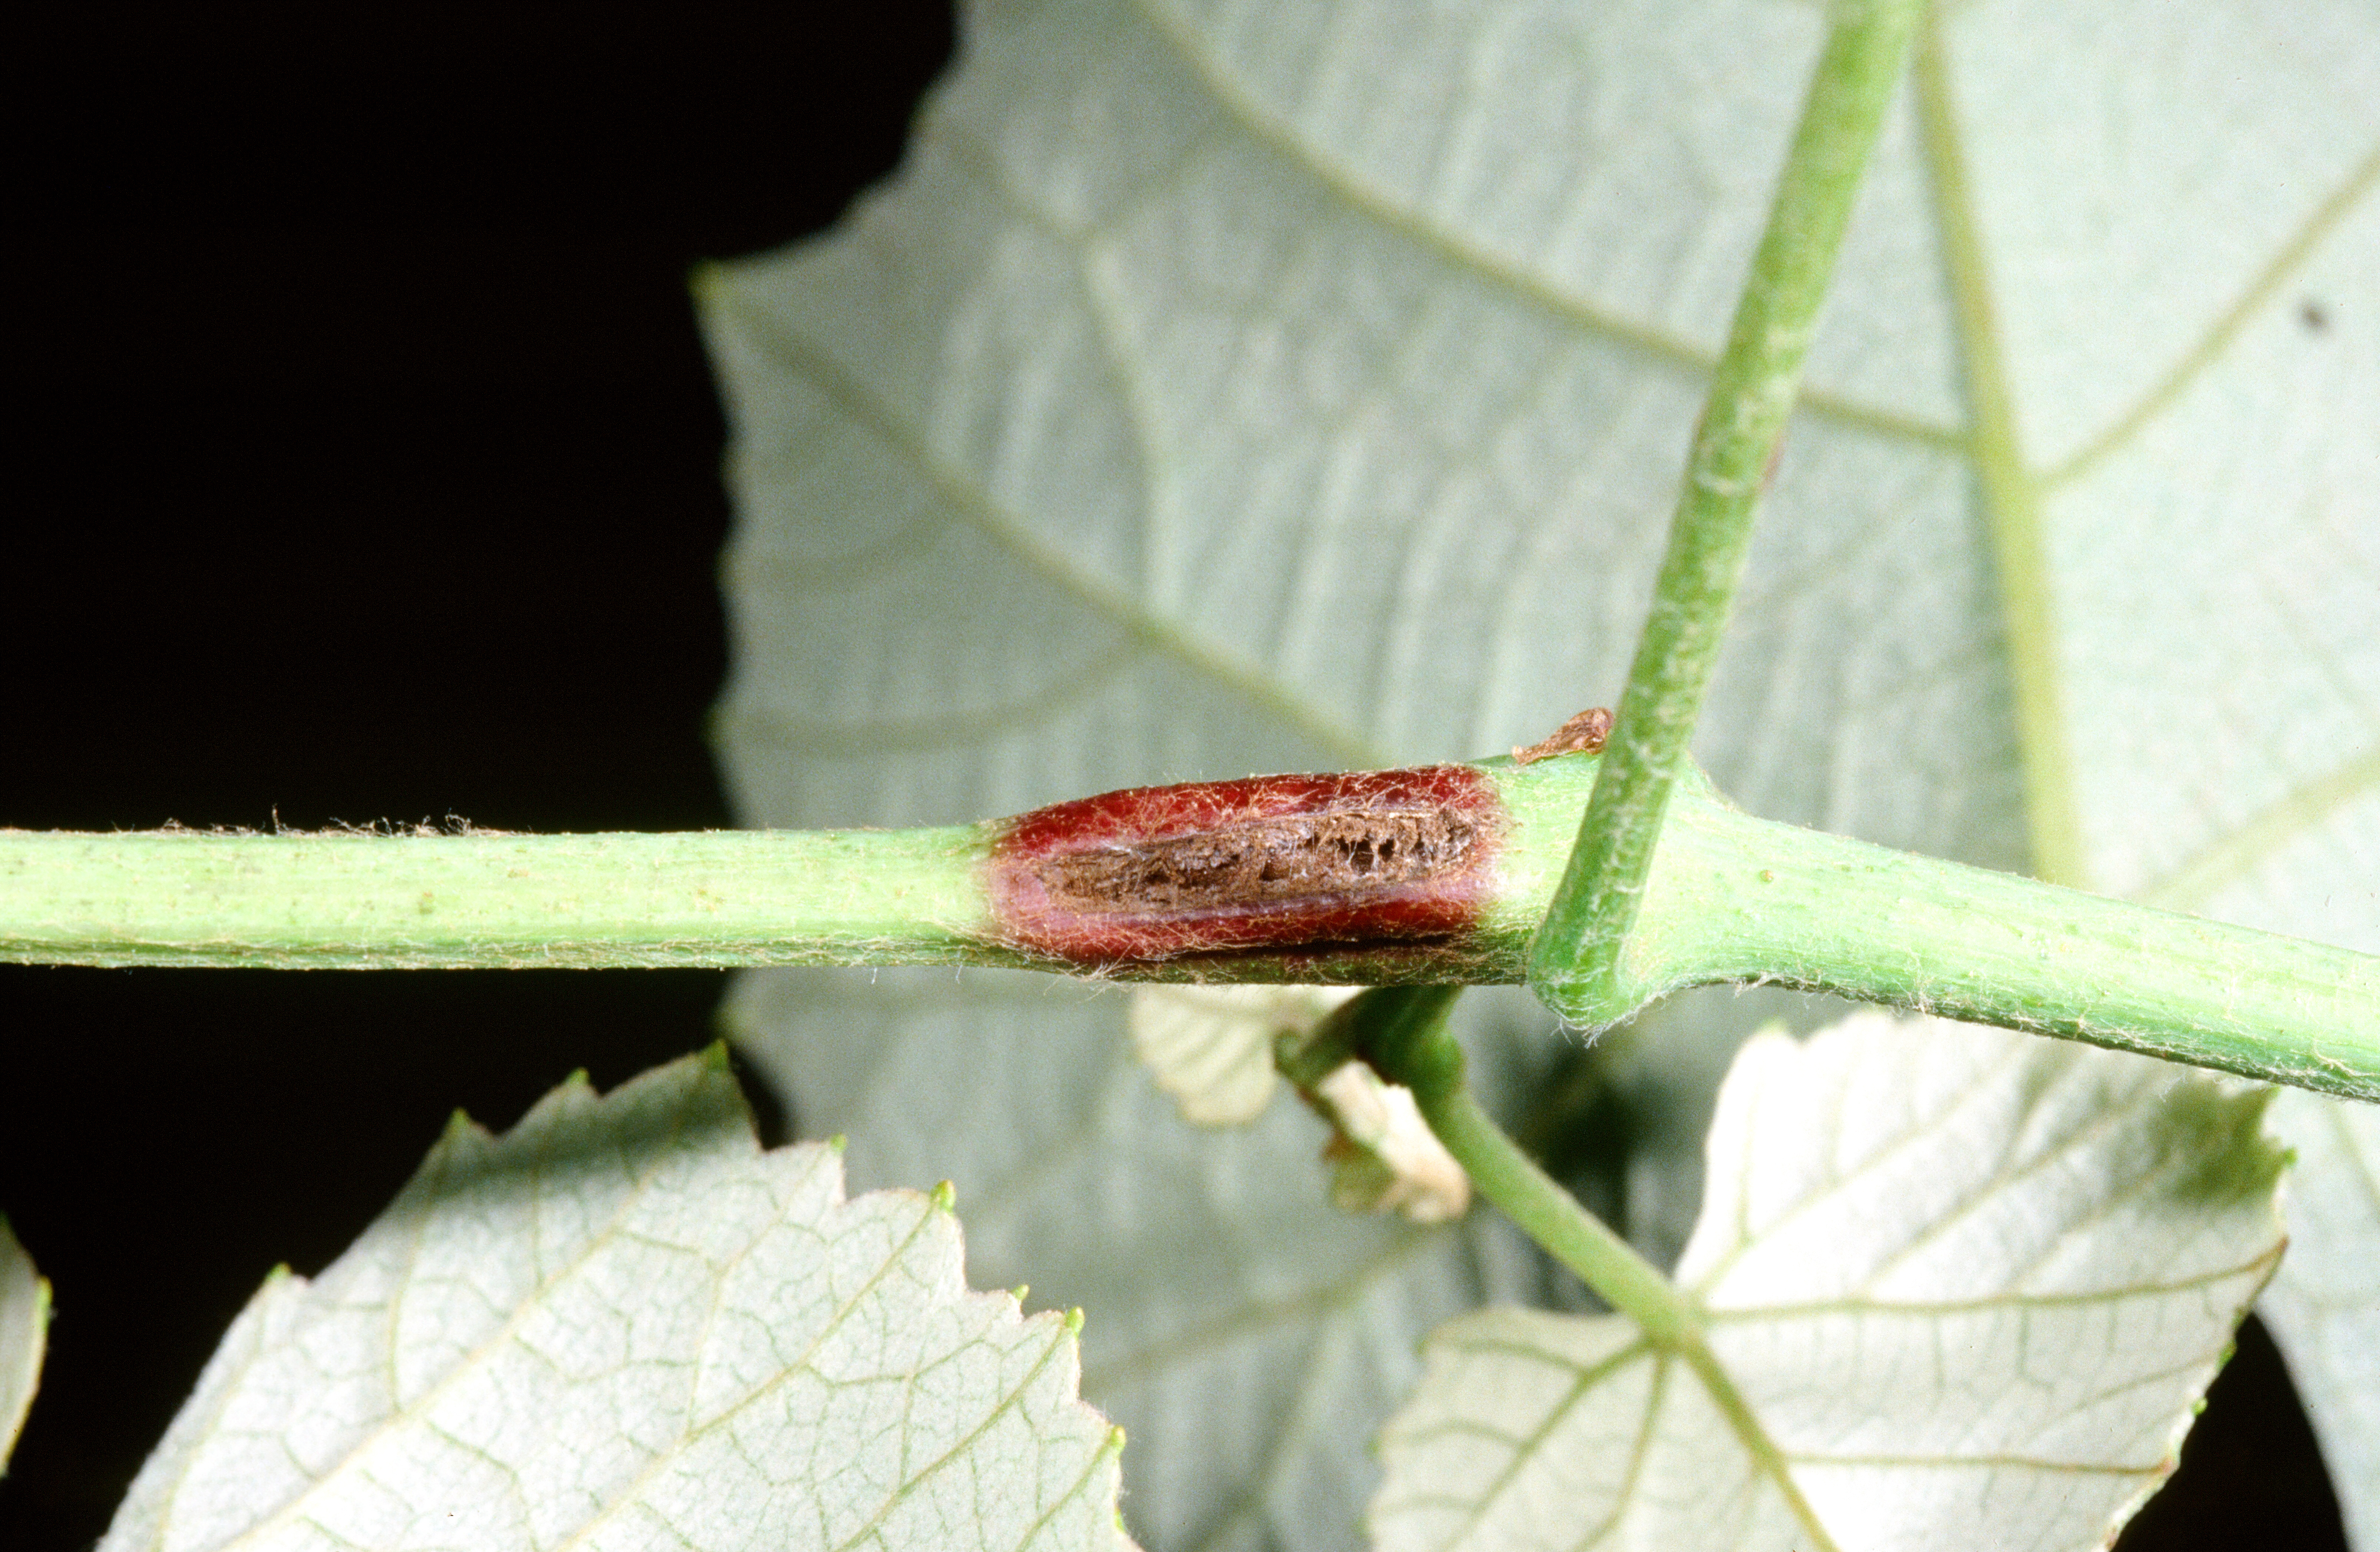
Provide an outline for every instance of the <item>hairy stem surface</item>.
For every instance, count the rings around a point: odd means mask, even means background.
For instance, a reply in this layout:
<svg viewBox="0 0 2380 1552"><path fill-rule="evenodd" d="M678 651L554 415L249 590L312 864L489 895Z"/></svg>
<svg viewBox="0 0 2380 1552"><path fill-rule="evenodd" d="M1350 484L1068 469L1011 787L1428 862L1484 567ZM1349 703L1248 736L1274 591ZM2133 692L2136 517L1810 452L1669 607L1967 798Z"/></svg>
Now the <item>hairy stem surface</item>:
<svg viewBox="0 0 2380 1552"><path fill-rule="evenodd" d="M1597 789L1530 959L1530 978L1545 1000L1567 1018L1590 1023L1615 995L1624 941L1634 924L1669 802L1701 710L1748 547L1754 514L1798 391L1802 368L1868 157L1900 72L1921 6L1918 0L1870 0L1838 7L1723 355L1714 373L1655 591Z"/></svg>
<svg viewBox="0 0 2380 1552"><path fill-rule="evenodd" d="M989 848L984 830L972 826L901 831L389 835L367 833L226 834L183 831L104 835L0 831L0 960L91 964L319 968L722 966L777 963L884 964L982 960L987 916L975 874Z"/></svg>
<svg viewBox="0 0 2380 1552"><path fill-rule="evenodd" d="M1097 806L1117 825L1219 827L1150 845L1141 830L1097 833L1061 858L1105 857L1123 882L1111 905L1155 949L1126 958L1112 941L1074 957L1003 898L1019 867L1012 838L1083 805L1038 811L1023 820L909 831L711 832L675 835L0 834L0 962L286 968L953 964L1024 966L1140 980L1418 985L1518 981L1597 776L1592 756L1299 781L1320 807L1307 825L1300 810L1245 818L1245 782L1122 794L1131 802ZM1642 895L1642 913L1606 989L1583 1022L1604 1027L1667 992L1703 983L1778 983L2059 1036L2355 1097L2380 1100L2380 958L1876 846L1742 814L1688 766ZM1394 860L1426 829L1411 815L1456 814L1476 832L1454 862ZM1232 887L1183 886L1196 834L1222 836L1207 857ZM1275 866L1290 883L1239 886Z"/></svg>

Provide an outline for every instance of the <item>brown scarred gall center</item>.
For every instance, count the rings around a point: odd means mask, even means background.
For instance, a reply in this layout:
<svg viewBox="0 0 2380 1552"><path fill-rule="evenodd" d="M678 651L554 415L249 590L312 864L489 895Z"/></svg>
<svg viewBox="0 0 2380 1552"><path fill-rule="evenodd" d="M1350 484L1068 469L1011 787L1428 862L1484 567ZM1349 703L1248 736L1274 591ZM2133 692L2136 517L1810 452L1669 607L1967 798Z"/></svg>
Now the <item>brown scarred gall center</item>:
<svg viewBox="0 0 2380 1552"><path fill-rule="evenodd" d="M1013 820L994 846L989 882L1002 935L1018 946L1082 964L1105 967L1192 954L1413 942L1452 938L1475 925L1492 882L1492 857L1504 828L1501 806L1487 779L1470 767L1442 766L1388 771L1264 777L1122 791L1038 810Z"/></svg>

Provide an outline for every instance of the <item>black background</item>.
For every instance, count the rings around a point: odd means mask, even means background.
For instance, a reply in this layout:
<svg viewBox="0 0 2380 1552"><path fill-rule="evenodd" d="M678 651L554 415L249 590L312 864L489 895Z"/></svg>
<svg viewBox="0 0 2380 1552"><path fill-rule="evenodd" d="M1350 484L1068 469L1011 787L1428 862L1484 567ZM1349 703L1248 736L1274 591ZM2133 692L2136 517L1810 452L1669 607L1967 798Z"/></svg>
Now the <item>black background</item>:
<svg viewBox="0 0 2380 1552"><path fill-rule="evenodd" d="M893 165L917 96L948 56L948 12L905 4L350 9L90 6L11 30L6 314L12 394L0 633L8 674L0 739L0 825L93 829L443 818L521 830L675 829L728 824L701 729L725 665L713 562L724 533L720 417L686 297L688 266L813 232ZM722 979L710 972L333 974L0 969L0 1203L56 1290L49 1369L0 1501L0 1546L75 1548L90 1544L229 1320L275 1262L319 1270L395 1193L457 1105L499 1127L577 1066L605 1086L706 1041ZM2343 1546L2318 1460L2269 1343L2251 1326L2175 1484L2137 1522L2127 1547Z"/></svg>

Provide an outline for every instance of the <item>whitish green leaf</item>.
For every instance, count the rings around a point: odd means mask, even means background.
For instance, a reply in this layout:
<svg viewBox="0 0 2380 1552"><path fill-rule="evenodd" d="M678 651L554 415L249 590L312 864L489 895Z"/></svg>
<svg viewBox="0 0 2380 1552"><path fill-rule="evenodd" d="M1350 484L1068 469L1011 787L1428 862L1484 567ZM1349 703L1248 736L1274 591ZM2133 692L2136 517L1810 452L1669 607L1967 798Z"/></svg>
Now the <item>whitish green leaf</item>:
<svg viewBox="0 0 2380 1552"><path fill-rule="evenodd" d="M1492 1309L1463 1317L1432 1339L1427 1377L1384 1437L1388 1478L1371 1517L1383 1548L1561 1548L1597 1545L1691 1548L2096 1547L2170 1469L2193 1407L2283 1245L2274 1196L2282 1157L2258 1134L2265 1097L2140 1060L1981 1029L1861 1012L1803 1045L1773 1032L1745 1045L1722 1091L1709 1145L1709 1196L1678 1275L1703 1308L1708 1344L1729 1395L1621 1318Z"/></svg>
<svg viewBox="0 0 2380 1552"><path fill-rule="evenodd" d="M5 1466L21 1430L38 1386L50 1310L50 1291L4 1216L0 1216L0 1468Z"/></svg>
<svg viewBox="0 0 2380 1552"><path fill-rule="evenodd" d="M1276 1037L1307 1033L1332 1009L1354 995L1355 988L1287 986L1159 986L1136 988L1131 995L1128 1023L1135 1046L1160 1088L1173 1096L1185 1121L1207 1126L1242 1125L1257 1119L1276 1089L1273 1047Z"/></svg>
<svg viewBox="0 0 2380 1552"><path fill-rule="evenodd" d="M598 1098L581 1079L557 1089L501 1139L458 1119L390 1209L317 1280L275 1273L241 1316L119 1511L103 1548L424 1547L920 1548L1118 1547L1114 1430L1075 1396L1075 1341L1059 1316L1021 1317L1014 1298L965 1291L958 1225L942 1197L887 1191L845 1201L837 1153L820 1145L761 1152L733 1079L717 1058L688 1058Z"/></svg>
<svg viewBox="0 0 2380 1552"><path fill-rule="evenodd" d="M1118 1028L1121 998L1018 973L793 972L742 980L729 1010L750 1052L795 1095L803 1125L847 1128L854 1180L951 1177L966 1208L971 1274L984 1282L1030 1281L1036 1300L1084 1305L1083 1395L1130 1430L1125 1501L1135 1534L1164 1548L1350 1546L1362 1503L1378 1478L1369 1437L1419 1373L1416 1347L1427 1329L1487 1297L1536 1297L1536 1266L1495 1219L1424 1230L1392 1218L1353 1218L1327 1205L1316 1159L1328 1130L1299 1105L1274 1105L1248 1128L1217 1134L1184 1127Z"/></svg>
<svg viewBox="0 0 2380 1552"><path fill-rule="evenodd" d="M1759 221L1822 18L1803 7L1471 12L1417 19L1405 6L1198 7L1060 0L977 10L964 67L923 119L904 178L833 239L716 276L707 314L735 417L742 521L726 565L740 655L719 724L747 811L771 823L906 822L978 817L1136 781L1472 756L1535 741L1623 678L1700 391ZM1755 677L1721 693L1720 775L1752 807L1993 860L2014 861L2017 788L1985 534L1970 503L1946 306L1907 135L1897 136L1838 315L1859 338L1820 346L1829 385L1781 470L1737 654Z"/></svg>
<svg viewBox="0 0 2380 1552"><path fill-rule="evenodd" d="M2259 1307L2275 1332L2319 1437L2350 1542L2360 1547L2380 1547L2380 1109L2286 1090L2272 1106L2272 1126L2298 1156L2288 1193L2289 1253Z"/></svg>
<svg viewBox="0 0 2380 1552"><path fill-rule="evenodd" d="M1533 741L1621 684L1693 423L1819 36L1820 7L1753 2L1417 8L1373 0L1014 0L970 9L961 67L923 115L905 172L832 238L713 275L705 309L734 417L740 523L726 565L738 661L718 722L729 776L747 818L778 826L954 821L1133 782L1475 755ZM2244 0L1985 1L1949 8L1877 155L1768 503L1698 751L1726 790L1755 812L1990 865L2023 867L2365 947L2380 939L2380 17L2359 0L2310 0L2280 25ZM1696 1195L1693 1122L1749 1011L1719 999L1626 1055L1621 1086L1660 1102L1628 1178L1631 1231L1675 1243ZM1241 1453L1287 1414L1251 1403L1252 1424L1136 1447L1135 1511L1172 1546L1279 1492L1284 1457ZM956 1040L881 1089L865 1121L797 1086L803 1112L897 1157L929 1147L993 1172L1017 1145L1002 1112L941 1096L980 1079ZM1017 1277L1046 1251L1099 1321L1164 1290L1095 1279L1067 1205L1051 1196L1014 1229ZM1003 991L979 1015L985 1049L1028 1049L1043 1023L1122 1025L1121 1012ZM1099 1187L1123 1203L1184 1165L1137 1123L1104 1133L1128 1150ZM1300 1279L1298 1234L1234 1263L1250 1291L1200 1306L1218 1321ZM1318 1543L1354 1517L1313 1497L1290 1538ZM905 1039L906 1026L847 1021L816 1040ZM1216 1392L1285 1394L1253 1358ZM747 1000L792 1020L803 978Z"/></svg>

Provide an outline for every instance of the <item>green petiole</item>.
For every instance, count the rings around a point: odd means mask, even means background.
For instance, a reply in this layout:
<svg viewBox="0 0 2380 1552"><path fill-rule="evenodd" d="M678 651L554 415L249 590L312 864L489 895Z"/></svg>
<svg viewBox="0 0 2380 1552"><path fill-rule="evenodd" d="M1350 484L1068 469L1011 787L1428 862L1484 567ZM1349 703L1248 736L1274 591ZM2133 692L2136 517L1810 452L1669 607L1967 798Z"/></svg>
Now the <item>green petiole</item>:
<svg viewBox="0 0 2380 1552"><path fill-rule="evenodd" d="M1621 996L1627 955L1673 788L1690 763L1688 753L1748 550L1754 515L1799 389L1802 368L1870 152L1899 79L1922 7L1918 0L1861 0L1830 7L1834 18L1697 430L1668 545L1597 786L1530 957L1530 977L1541 996L1568 1020L1593 1023Z"/></svg>

